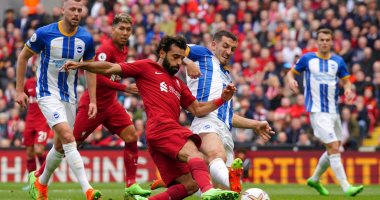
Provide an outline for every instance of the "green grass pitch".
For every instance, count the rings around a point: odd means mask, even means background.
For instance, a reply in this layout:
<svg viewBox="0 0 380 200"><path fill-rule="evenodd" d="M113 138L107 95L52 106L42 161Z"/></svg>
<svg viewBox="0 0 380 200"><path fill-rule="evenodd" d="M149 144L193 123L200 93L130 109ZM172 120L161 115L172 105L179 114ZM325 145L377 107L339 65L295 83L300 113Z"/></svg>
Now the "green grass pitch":
<svg viewBox="0 0 380 200"><path fill-rule="evenodd" d="M380 185L369 185L365 186L364 191L354 198L343 196L341 189L338 185L327 185L327 188L330 192L330 196L324 197L319 195L312 189L304 185L297 185L293 184L283 185L262 185L244 184L244 189L255 187L261 188L267 192L272 200L352 200L380 200ZM53 183L49 188L49 200L83 200L85 197L82 192L78 183ZM26 192L20 189L27 184L21 183L0 183L0 200L26 200L31 199ZM123 188L124 184L120 183L100 183L96 184L93 184L94 187L101 190L103 194L102 200L123 200ZM192 197L186 198L186 200L194 200L199 199L193 195ZM145 188L149 187L149 184L143 184L144 189ZM163 191L163 189L154 191L156 192Z"/></svg>

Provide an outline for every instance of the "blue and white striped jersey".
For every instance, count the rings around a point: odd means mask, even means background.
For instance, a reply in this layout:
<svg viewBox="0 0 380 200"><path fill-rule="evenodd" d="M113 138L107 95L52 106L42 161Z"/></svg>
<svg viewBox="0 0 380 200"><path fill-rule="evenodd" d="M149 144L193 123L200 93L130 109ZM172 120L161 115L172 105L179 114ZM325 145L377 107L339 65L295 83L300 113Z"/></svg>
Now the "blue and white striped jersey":
<svg viewBox="0 0 380 200"><path fill-rule="evenodd" d="M187 76L187 84L192 93L197 99L200 102L205 102L210 101L216 99L220 97L223 90L228 84L232 82L231 76L228 71L223 68L219 61L210 50L205 47L197 45L189 45L186 51L186 56L198 65L200 69L202 75L196 79L192 79ZM226 124L230 130L232 128L233 106L233 102L231 98L231 100L225 103L216 110L208 114L217 118Z"/></svg>
<svg viewBox="0 0 380 200"><path fill-rule="evenodd" d="M294 73L299 74L305 71L304 76L304 83L305 107L308 112L315 112L338 113L338 94L339 90L338 85L338 78L346 79L350 76L348 71L346 65L341 57L337 55L332 55L328 58L323 59L316 54L318 53L311 52L302 56L297 62L293 71Z"/></svg>
<svg viewBox="0 0 380 200"><path fill-rule="evenodd" d="M38 29L26 43L26 47L35 53L39 54L36 76L37 76L37 85L36 87L37 99L42 97L55 95L59 99L66 102L75 103L77 102L77 93L76 91L78 70L71 70L67 73L59 70L64 63L68 60L80 61L83 57L84 61L92 60L95 54L93 40L89 32L83 28L79 27L72 33L65 33L61 27L62 20L60 22L47 25Z"/></svg>

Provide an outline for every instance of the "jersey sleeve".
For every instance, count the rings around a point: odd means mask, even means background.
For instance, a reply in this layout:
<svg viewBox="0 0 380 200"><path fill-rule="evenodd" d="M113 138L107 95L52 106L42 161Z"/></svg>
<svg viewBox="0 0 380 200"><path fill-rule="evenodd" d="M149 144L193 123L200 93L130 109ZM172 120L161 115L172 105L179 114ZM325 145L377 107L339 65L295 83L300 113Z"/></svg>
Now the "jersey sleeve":
<svg viewBox="0 0 380 200"><path fill-rule="evenodd" d="M342 79L344 79L350 77L350 75L348 71L347 66L343 60L344 59L340 59L340 61L338 67L337 76Z"/></svg>
<svg viewBox="0 0 380 200"><path fill-rule="evenodd" d="M196 99L192 94L188 87L187 86L183 81L179 81L181 85L182 90L181 91L181 96L180 103L182 108L187 109Z"/></svg>
<svg viewBox="0 0 380 200"><path fill-rule="evenodd" d="M127 86L123 84L116 82L115 82L111 80L105 76L103 75L97 74L97 84L101 85L113 90L121 91L125 91L125 90Z"/></svg>
<svg viewBox="0 0 380 200"><path fill-rule="evenodd" d="M41 52L44 47L44 43L43 39L44 37L44 33L43 29L40 28L35 31L35 32L26 43L25 46L34 53L37 54Z"/></svg>
<svg viewBox="0 0 380 200"><path fill-rule="evenodd" d="M307 66L308 58L307 54L304 54L306 55L300 57L300 58L296 63L294 68L292 68L293 73L298 74L300 74L305 71L305 70Z"/></svg>
<svg viewBox="0 0 380 200"><path fill-rule="evenodd" d="M83 61L90 61L94 59L95 53L95 51L93 39L90 35L90 37L88 37L88 43L87 41L85 51L83 57Z"/></svg>
<svg viewBox="0 0 380 200"><path fill-rule="evenodd" d="M196 61L205 56L205 55L209 55L212 54L207 48L199 45L188 45L186 49L186 56L190 59L194 61Z"/></svg>
<svg viewBox="0 0 380 200"><path fill-rule="evenodd" d="M121 66L122 73L122 77L124 78L128 77L132 77L136 78L137 77L143 72L142 68L144 68L143 63L144 65L143 61L136 61L132 62L123 62L118 64Z"/></svg>

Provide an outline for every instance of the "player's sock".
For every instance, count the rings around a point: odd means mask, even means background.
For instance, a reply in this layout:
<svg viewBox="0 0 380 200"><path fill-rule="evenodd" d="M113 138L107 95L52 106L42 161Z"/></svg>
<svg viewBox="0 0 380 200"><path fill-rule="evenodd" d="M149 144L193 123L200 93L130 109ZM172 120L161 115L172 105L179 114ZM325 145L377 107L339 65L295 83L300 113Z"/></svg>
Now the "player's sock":
<svg viewBox="0 0 380 200"><path fill-rule="evenodd" d="M62 145L65 153L66 159L69 165L71 170L73 171L81 186L84 193L89 189L92 188L89 183L87 179L83 161L77 149L76 142L70 142L72 143L64 144Z"/></svg>
<svg viewBox="0 0 380 200"><path fill-rule="evenodd" d="M320 158L317 166L314 172L314 173L311 178L314 182L318 182L321 176L327 169L330 166L329 157L326 150L326 152L323 153Z"/></svg>
<svg viewBox="0 0 380 200"><path fill-rule="evenodd" d="M42 169L42 173L39 174L39 182L43 185L47 185L50 178L56 168L58 167L62 160L64 156L65 155L55 150L54 144L53 146L47 155L45 163L45 165L42 165L39 170L40 172Z"/></svg>
<svg viewBox="0 0 380 200"><path fill-rule="evenodd" d="M27 159L27 169L29 173L36 170L36 159L34 158L30 159Z"/></svg>
<svg viewBox="0 0 380 200"><path fill-rule="evenodd" d="M350 185L347 180L347 179L343 165L341 161L341 155L339 154L331 154L333 155L329 155L330 165L344 192L346 192Z"/></svg>
<svg viewBox="0 0 380 200"><path fill-rule="evenodd" d="M195 180L202 192L203 193L207 191L212 188L212 187L208 170L207 166L204 160L200 158L193 158L188 161L189 168L192 176L194 180Z"/></svg>
<svg viewBox="0 0 380 200"><path fill-rule="evenodd" d="M136 183L136 172L137 168L138 152L137 142L131 142L129 143L125 143L124 152L124 157L125 175L125 179L126 187L128 187Z"/></svg>
<svg viewBox="0 0 380 200"><path fill-rule="evenodd" d="M45 162L47 154L45 153L41 154L43 155L37 156L40 166L41 165Z"/></svg>
<svg viewBox="0 0 380 200"><path fill-rule="evenodd" d="M158 194L148 198L150 199L148 200L161 200L165 199L176 200L181 200L188 196L189 196L187 192L186 187L182 184L178 184L171 186L164 192Z"/></svg>
<svg viewBox="0 0 380 200"><path fill-rule="evenodd" d="M34 172L36 173L34 173L37 178L38 176L39 178L40 174L41 176L44 171L46 164L46 160L45 158L45 162L42 163L39 169Z"/></svg>
<svg viewBox="0 0 380 200"><path fill-rule="evenodd" d="M228 169L224 161L220 158L215 158L217 159L212 160L209 165L210 174L213 181L217 182L219 184L223 185L223 187L228 188L230 187L229 178L229 174Z"/></svg>

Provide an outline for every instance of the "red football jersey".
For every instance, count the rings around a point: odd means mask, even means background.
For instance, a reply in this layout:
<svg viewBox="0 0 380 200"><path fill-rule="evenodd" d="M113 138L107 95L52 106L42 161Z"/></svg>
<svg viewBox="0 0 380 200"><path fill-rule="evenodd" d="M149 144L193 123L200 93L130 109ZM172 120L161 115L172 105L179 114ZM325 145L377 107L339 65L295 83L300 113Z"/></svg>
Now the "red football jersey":
<svg viewBox="0 0 380 200"><path fill-rule="evenodd" d="M98 74L97 75L96 93L97 105L98 108L104 108L108 106L117 101L116 94L118 93L115 91L124 91L126 87L124 84L119 83L120 77L113 75L109 76ZM96 53L95 61L105 61L113 63L118 63L126 61L128 54L128 50L126 46L123 50L121 50L115 46L111 39L108 43L103 43L98 49ZM86 90L82 96L79 105L87 105L90 103L88 90Z"/></svg>
<svg viewBox="0 0 380 200"><path fill-rule="evenodd" d="M190 105L196 100L185 83L175 76L170 76L164 68L155 62L148 59L146 59L128 63L118 63L121 65L123 77L134 77L136 80L136 84L139 90L140 95L144 103L145 110L148 118L147 123L147 136L149 139L149 133L158 133L166 130L170 130L170 127L177 126L179 125L178 120L180 113L180 106L186 109Z"/></svg>
<svg viewBox="0 0 380 200"><path fill-rule="evenodd" d="M46 122L46 120L39 107L37 103L36 94L36 78L34 77L27 79L24 86L24 91L29 98L28 102L28 106L26 118L26 121L30 123L37 123Z"/></svg>

